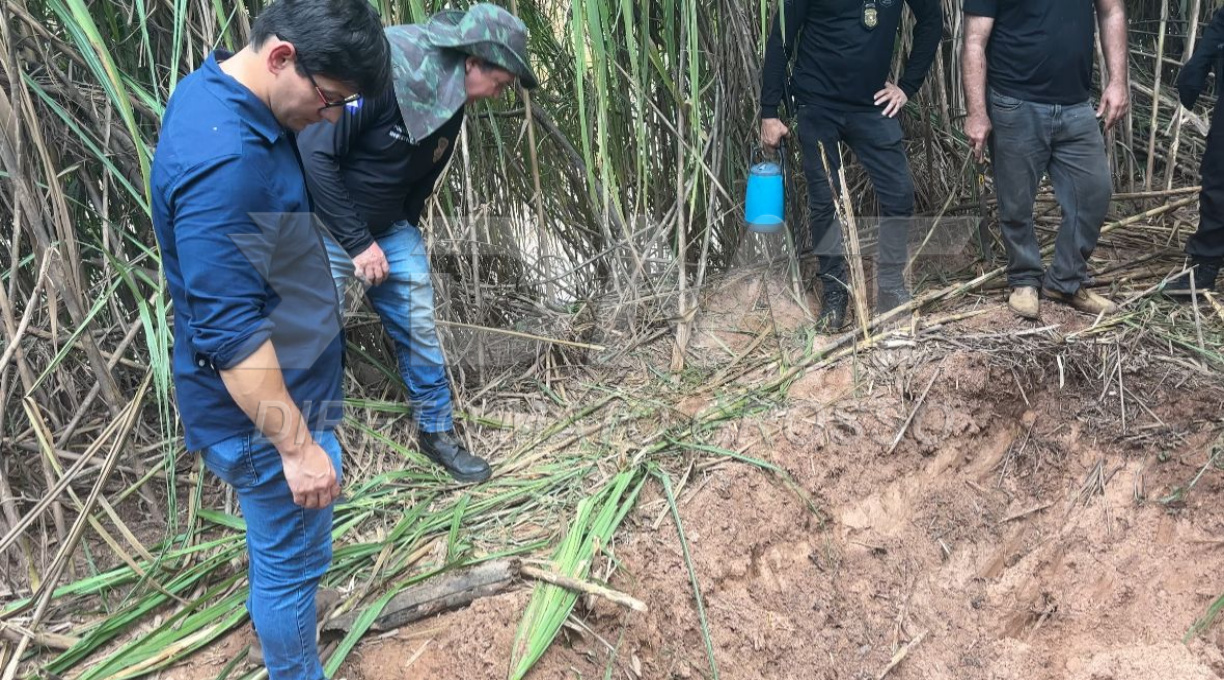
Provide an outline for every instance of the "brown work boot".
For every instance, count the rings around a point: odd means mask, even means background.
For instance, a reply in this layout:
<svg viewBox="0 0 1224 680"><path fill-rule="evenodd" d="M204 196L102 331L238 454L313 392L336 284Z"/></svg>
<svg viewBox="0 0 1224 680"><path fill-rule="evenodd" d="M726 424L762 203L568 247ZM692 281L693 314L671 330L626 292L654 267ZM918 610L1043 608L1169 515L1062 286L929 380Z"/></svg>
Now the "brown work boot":
<svg viewBox="0 0 1224 680"><path fill-rule="evenodd" d="M1089 314L1098 315L1102 313L1109 314L1117 311L1118 307L1115 303L1104 297L1091 292L1081 286L1074 296L1044 288L1042 293L1049 299L1069 305L1079 311Z"/></svg>
<svg viewBox="0 0 1224 680"><path fill-rule="evenodd" d="M1018 315L1027 319L1038 320L1040 315L1040 302L1037 288L1032 286L1020 286L1013 289L1008 299L1008 306Z"/></svg>
<svg viewBox="0 0 1224 680"><path fill-rule="evenodd" d="M316 618L320 623L332 611L339 602L341 595L340 591L333 588L321 588L316 593ZM250 648L247 659L250 664L259 667L264 666L264 659L261 645L258 634L252 624Z"/></svg>

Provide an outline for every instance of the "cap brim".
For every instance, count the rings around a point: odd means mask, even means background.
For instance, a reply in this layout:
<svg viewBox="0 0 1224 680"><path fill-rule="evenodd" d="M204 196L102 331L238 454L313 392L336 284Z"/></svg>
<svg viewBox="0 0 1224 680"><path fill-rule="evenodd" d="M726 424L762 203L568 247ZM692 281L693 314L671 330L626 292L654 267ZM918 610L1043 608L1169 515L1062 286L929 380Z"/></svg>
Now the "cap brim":
<svg viewBox="0 0 1224 680"><path fill-rule="evenodd" d="M505 70L514 75L525 89L531 90L537 88L539 84L538 78L530 67L518 53L499 43L493 42L484 42L474 44L458 45L451 48L478 58L492 65Z"/></svg>
<svg viewBox="0 0 1224 680"><path fill-rule="evenodd" d="M539 84L538 79L530 67L524 66L524 71L520 73L516 73L520 84L524 89L531 90L538 88Z"/></svg>

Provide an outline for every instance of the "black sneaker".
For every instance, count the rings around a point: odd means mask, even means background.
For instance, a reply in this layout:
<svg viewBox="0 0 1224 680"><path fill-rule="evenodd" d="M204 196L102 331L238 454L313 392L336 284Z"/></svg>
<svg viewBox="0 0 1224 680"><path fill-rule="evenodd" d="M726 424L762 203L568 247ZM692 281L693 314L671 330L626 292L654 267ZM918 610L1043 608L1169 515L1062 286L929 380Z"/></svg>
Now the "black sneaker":
<svg viewBox="0 0 1224 680"><path fill-rule="evenodd" d="M456 481L468 483L483 482L490 477L491 471L487 461L471 454L452 430L432 433L418 432L418 442L422 453L432 461L445 468Z"/></svg>
<svg viewBox="0 0 1224 680"><path fill-rule="evenodd" d="M827 282L822 298L821 310L816 321L816 328L819 333L834 333L839 331L845 326L848 301L848 295L846 290L836 282Z"/></svg>
<svg viewBox="0 0 1224 680"><path fill-rule="evenodd" d="M1214 289L1222 261L1214 260L1193 259L1192 262L1193 268L1188 272L1170 282L1163 291L1165 295L1181 299L1188 299L1191 295L1191 277L1193 276L1194 290L1198 293L1208 292Z"/></svg>
<svg viewBox="0 0 1224 680"><path fill-rule="evenodd" d="M909 303L912 299L910 292L903 286L888 288L881 287L878 292L877 299L877 314L883 314L903 305Z"/></svg>

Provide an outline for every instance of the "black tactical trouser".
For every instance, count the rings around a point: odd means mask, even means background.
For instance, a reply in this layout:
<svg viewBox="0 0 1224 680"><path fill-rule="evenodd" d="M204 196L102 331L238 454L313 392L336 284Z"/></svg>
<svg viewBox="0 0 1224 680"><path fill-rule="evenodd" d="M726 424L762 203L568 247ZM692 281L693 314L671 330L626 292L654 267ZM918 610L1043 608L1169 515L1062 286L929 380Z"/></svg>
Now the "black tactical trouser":
<svg viewBox="0 0 1224 680"><path fill-rule="evenodd" d="M907 261L907 234L914 207L914 188L905 151L900 119L881 116L880 110L844 111L817 105L799 106L799 132L802 145L802 159L807 180L812 250L818 255L822 278L826 284L836 281L845 286L848 280L842 232L834 206L835 195L829 184L820 150L822 143L832 176L836 178L840 163L837 147L839 142L845 142L859 159L870 177L880 205L878 257L881 287L893 289L905 286L902 273Z"/></svg>
<svg viewBox="0 0 1224 680"><path fill-rule="evenodd" d="M1214 113L1205 151L1201 160L1200 224L1197 230L1187 241L1186 252L1191 258L1217 262L1224 258L1224 116L1221 112L1221 107L1217 107Z"/></svg>

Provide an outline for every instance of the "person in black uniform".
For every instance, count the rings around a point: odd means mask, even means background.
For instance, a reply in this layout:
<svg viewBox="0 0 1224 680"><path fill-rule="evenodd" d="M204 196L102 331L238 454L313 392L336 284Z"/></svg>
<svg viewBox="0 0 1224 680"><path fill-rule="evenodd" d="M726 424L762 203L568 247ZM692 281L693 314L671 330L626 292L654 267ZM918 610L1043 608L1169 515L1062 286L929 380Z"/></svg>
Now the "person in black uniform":
<svg viewBox="0 0 1224 680"><path fill-rule="evenodd" d="M762 144L775 149L790 130L778 117L790 60L795 59L791 85L796 105L804 169L807 179L812 245L819 262L823 291L818 327L831 332L844 326L848 295L845 254L841 230L835 223L834 197L819 149L822 143L835 183L839 166L838 141L848 144L870 175L880 206L877 309L882 312L910 301L903 274L907 259L908 223L914 208L914 189L903 144L903 136L898 114L921 86L933 62L943 31L943 16L939 0L786 0L775 19L765 52L761 94ZM903 1L916 16L912 51L899 82L888 81L901 18Z"/></svg>
<svg viewBox="0 0 1224 680"><path fill-rule="evenodd" d="M1199 227L1188 240L1185 249L1194 269L1170 283L1165 292L1177 295L1190 295L1192 275L1195 289L1210 290L1214 288L1221 265L1224 260L1224 125L1221 121L1220 105L1213 114L1205 151L1200 164L1201 181ZM1177 85L1182 106L1192 110L1206 84L1208 73L1214 69L1216 77L1216 94L1224 93L1224 68L1220 61L1224 48L1224 8L1217 11L1189 60L1179 74Z"/></svg>

